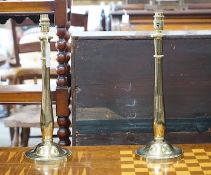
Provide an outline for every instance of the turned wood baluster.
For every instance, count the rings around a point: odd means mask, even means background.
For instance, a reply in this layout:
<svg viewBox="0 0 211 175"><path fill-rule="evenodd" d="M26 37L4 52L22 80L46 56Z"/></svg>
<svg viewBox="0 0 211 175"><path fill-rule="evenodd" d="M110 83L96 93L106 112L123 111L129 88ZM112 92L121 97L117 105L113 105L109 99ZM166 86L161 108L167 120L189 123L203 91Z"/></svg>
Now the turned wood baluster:
<svg viewBox="0 0 211 175"><path fill-rule="evenodd" d="M56 99L56 110L57 120L59 127L59 129L57 134L59 138L59 145L64 145L66 146L71 145L70 136L71 133L69 128L71 123L70 119L69 118L71 111L69 107L70 103L70 66L68 63L70 56L69 51L70 53L70 45L68 41L70 37L68 30L68 27L66 27L66 24L68 20L67 12L68 2L67 0L54 0L56 1L55 8L56 6L55 17L55 23L57 27L57 35L59 39L58 40L56 44L56 47L58 51L57 58L58 64L57 69L58 79L57 77Z"/></svg>
<svg viewBox="0 0 211 175"><path fill-rule="evenodd" d="M70 92L69 88L70 86L69 82L70 78L70 66L68 63L70 56L69 52L70 50L70 45L68 41L70 37L69 33L66 27L61 27L57 26L57 35L59 38L56 48L58 49L57 60L59 64L57 67L57 72L58 76L57 81L57 114L58 118L57 120L59 127L58 134L60 141L59 140L59 145L70 145L71 143L69 137L71 133L69 127L71 122L70 121L69 117L71 112L69 108L70 96L69 92Z"/></svg>

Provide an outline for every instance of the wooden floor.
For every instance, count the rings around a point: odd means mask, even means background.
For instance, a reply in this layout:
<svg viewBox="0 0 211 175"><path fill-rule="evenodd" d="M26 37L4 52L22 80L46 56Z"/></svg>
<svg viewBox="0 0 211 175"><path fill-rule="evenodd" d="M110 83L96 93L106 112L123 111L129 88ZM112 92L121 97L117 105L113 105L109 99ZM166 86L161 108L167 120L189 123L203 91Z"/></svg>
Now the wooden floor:
<svg viewBox="0 0 211 175"><path fill-rule="evenodd" d="M172 164L148 164L144 161L137 159L133 153L139 146L94 146L72 147L68 147L73 153L71 157L66 161L62 162L46 163L41 163L39 162L35 163L24 156L24 152L30 148L0 148L0 175L38 175L42 174L59 175L165 175L211 175L211 144L197 144L193 145L189 144L187 145L178 145L183 149L184 153L184 157L179 161Z"/></svg>

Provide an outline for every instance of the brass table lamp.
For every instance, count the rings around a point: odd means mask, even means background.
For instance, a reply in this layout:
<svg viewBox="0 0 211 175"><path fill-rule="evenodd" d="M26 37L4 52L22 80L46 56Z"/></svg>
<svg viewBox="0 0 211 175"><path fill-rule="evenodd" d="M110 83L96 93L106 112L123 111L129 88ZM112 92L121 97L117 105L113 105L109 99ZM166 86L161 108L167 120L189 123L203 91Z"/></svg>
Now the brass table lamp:
<svg viewBox="0 0 211 175"><path fill-rule="evenodd" d="M68 150L60 147L60 146L53 142L53 134L54 124L52 106L50 95L50 43L49 43L52 38L52 37L48 35L50 24L48 16L49 15L43 14L40 17L41 37L40 35L41 48L42 72L42 97L41 112L40 121L42 136L42 143L38 144L35 148L26 152L25 155L28 158L40 161L53 161L65 158L71 154L72 153Z"/></svg>
<svg viewBox="0 0 211 175"><path fill-rule="evenodd" d="M164 109L163 88L163 66L162 68L163 62L163 44L162 39L163 35L162 33L163 29L164 17L162 12L155 13L153 24L154 22L154 27L156 31L154 35L153 36L154 40L155 54L154 56L155 60L155 77L154 98L154 120L153 124L154 136L154 140L147 145L143 148L136 150L136 155L141 156L145 159L150 162L158 161L160 162L164 162L180 158L181 157L183 153L181 149L176 147L169 144L165 141L165 116Z"/></svg>

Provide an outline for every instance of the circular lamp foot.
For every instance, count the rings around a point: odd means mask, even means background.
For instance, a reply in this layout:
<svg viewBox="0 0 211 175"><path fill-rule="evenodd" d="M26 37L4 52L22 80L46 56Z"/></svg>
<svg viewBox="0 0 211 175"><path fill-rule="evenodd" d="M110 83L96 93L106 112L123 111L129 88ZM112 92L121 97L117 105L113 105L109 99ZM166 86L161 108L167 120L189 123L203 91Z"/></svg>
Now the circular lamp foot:
<svg viewBox="0 0 211 175"><path fill-rule="evenodd" d="M53 161L63 159L72 154L71 151L68 150L60 147L59 145L53 142L45 142L47 143L42 143L38 144L35 148L30 150L25 153L25 156L28 158L33 159L37 161Z"/></svg>
<svg viewBox="0 0 211 175"><path fill-rule="evenodd" d="M169 144L165 141L153 141L151 142L143 148L136 150L135 154L142 157L149 162L165 162L174 161L180 159L182 156L183 152L180 148L173 146Z"/></svg>

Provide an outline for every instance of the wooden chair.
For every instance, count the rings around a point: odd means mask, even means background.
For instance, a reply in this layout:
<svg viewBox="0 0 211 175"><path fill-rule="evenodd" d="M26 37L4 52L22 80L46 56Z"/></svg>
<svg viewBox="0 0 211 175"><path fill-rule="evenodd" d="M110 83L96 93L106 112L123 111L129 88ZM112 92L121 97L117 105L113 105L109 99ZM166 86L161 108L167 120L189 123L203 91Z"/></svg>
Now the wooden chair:
<svg viewBox="0 0 211 175"><path fill-rule="evenodd" d="M58 51L57 58L58 64L56 72L57 72L57 78L56 87L53 93L53 98L56 102L56 112L59 129L58 131L59 143L61 145L71 145L70 137L71 133L69 128L71 123L69 118L71 111L69 107L70 101L70 65L69 65L71 45L68 41L70 37L66 23L70 17L68 14L67 4L68 4L67 0L62 0L26 1L19 0L15 1L0 1L0 19L1 23L4 23L10 18L14 19L17 22L22 22L27 16L35 23L39 23L39 15L44 13L49 15L52 23L56 26L58 40L56 46ZM13 103L15 104L20 103L40 103L41 99L41 88L37 85L32 86L22 85L9 85L7 86L0 86L0 103L4 104Z"/></svg>
<svg viewBox="0 0 211 175"><path fill-rule="evenodd" d="M40 127L39 123L40 121L40 104L27 105L25 103L23 106L17 105L19 106L13 105L13 109L10 104L8 110L9 117L7 117L4 121L5 126L10 127L11 142L11 146L28 146L28 142L30 134L30 128L33 127ZM16 85L19 84L26 84L26 81L31 81L27 83L29 85L38 84L38 79L39 81L42 77L42 69L40 68L24 68L20 67L18 68L14 68L10 69L10 72L2 78L9 80L10 84ZM51 77L52 79L56 79L57 75L55 69L51 69ZM58 127L56 118L55 116L54 125L54 126ZM22 128L22 130L20 133L20 128ZM21 141L20 143L19 141L19 136ZM55 113L55 106L54 109L54 115Z"/></svg>
<svg viewBox="0 0 211 175"><path fill-rule="evenodd" d="M4 120L5 126L10 127L11 135L12 146L19 146L19 136L21 139L21 146L27 146L28 144L30 129L32 127L38 127L41 125L38 125L40 119L39 116L40 107L37 107L36 105L25 106L19 110L12 114ZM14 44L16 47L14 48L15 52L16 60L16 66L20 65L20 58L19 53L31 53L30 57L33 57L35 51L40 51L40 43L38 40L38 35L33 31L32 35L34 42L27 41L29 42L23 44L18 41L22 39L17 35L16 27L27 27L30 25L34 25L31 20L26 19L22 24L18 24L12 19L12 28L14 40ZM30 79L34 79L41 78L41 69L37 68L30 69L18 67L17 68L13 68L12 72L7 75L4 79L9 79L10 84L17 84L22 83L23 80ZM87 29L88 13L84 14L77 14L73 13L75 14L71 14L71 19L74 21L71 21L71 26L83 27L85 31ZM51 42L51 50L56 52L55 42ZM56 75L54 69L52 69L51 78L55 78ZM38 53L36 60L40 63L39 55ZM22 127L22 131L20 135L19 134L20 127ZM37 114L32 116L31 111L35 111L33 112ZM30 116L30 120L27 120L26 116ZM58 126L56 119L54 126ZM23 37L29 38L27 34ZM13 129L11 129L14 128L14 132Z"/></svg>
<svg viewBox="0 0 211 175"><path fill-rule="evenodd" d="M14 43L14 52L15 60L11 61L11 65L12 67L23 66L20 62L20 54L36 52L40 51L39 30L40 30L37 24L34 24L34 23L31 19L27 18L25 20L18 24L15 20L11 20L11 24L12 32ZM73 27L83 27L84 31L87 31L88 17L88 12L84 13L86 14L71 13L71 22L69 21L67 22L67 26L68 28ZM56 46L55 48L57 37L55 31L57 30L53 27L51 27L51 34L53 37L53 39L50 44L51 50L53 52L57 51ZM25 28L25 32L23 32L23 28ZM37 57L36 60L40 60ZM27 28L29 29L27 31L26 27ZM22 34L17 34L20 33Z"/></svg>

